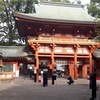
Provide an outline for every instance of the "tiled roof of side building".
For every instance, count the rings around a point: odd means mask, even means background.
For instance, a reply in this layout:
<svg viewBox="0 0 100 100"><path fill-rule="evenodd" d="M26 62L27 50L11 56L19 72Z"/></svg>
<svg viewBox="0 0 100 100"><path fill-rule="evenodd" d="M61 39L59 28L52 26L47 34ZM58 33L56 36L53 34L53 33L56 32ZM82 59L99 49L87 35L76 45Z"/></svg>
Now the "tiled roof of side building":
<svg viewBox="0 0 100 100"><path fill-rule="evenodd" d="M3 57L24 57L28 56L27 52L24 51L24 48L26 47L22 46L0 46L0 53L1 53Z"/></svg>
<svg viewBox="0 0 100 100"><path fill-rule="evenodd" d="M84 9L83 5L70 4L56 3L45 3L41 2L43 3L35 4L35 13L16 13L23 16L27 16L25 18L27 17L28 19L31 18L31 19L33 18L37 18L48 19L49 21L52 20L56 21L58 20L62 21L60 20L65 21L81 21L90 22L94 22L95 18L88 14L88 12Z"/></svg>
<svg viewBox="0 0 100 100"><path fill-rule="evenodd" d="M93 58L96 60L96 59L100 59L100 48L96 50L92 53Z"/></svg>

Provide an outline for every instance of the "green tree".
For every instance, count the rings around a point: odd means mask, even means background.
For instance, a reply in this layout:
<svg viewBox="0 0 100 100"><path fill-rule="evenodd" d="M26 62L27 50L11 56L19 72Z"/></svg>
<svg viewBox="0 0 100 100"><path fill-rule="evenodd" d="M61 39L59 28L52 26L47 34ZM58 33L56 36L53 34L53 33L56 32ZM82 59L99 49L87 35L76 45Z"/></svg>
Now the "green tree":
<svg viewBox="0 0 100 100"><path fill-rule="evenodd" d="M77 2L77 4L81 4L81 1L79 0Z"/></svg>
<svg viewBox="0 0 100 100"><path fill-rule="evenodd" d="M91 2L96 3L100 3L100 0L90 0Z"/></svg>
<svg viewBox="0 0 100 100"><path fill-rule="evenodd" d="M75 0L71 3L74 4L81 4L81 1L79 0Z"/></svg>
<svg viewBox="0 0 100 100"><path fill-rule="evenodd" d="M96 40L97 39L99 39L100 41L100 21L98 21L98 18L100 18L100 0L90 0L91 1L89 6L88 4L88 12L91 16L96 17L95 22L95 31L97 34Z"/></svg>
<svg viewBox="0 0 100 100"><path fill-rule="evenodd" d="M63 2L60 0L52 0L50 1L57 2Z"/></svg>
<svg viewBox="0 0 100 100"><path fill-rule="evenodd" d="M17 31L13 15L13 12L16 11L26 13L30 13L34 12L34 4L32 3L38 3L37 1L33 0L0 0L0 42L1 40L0 45L22 45L24 39L24 41L26 40L18 35L18 31Z"/></svg>
<svg viewBox="0 0 100 100"><path fill-rule="evenodd" d="M68 0L50 0L54 2L59 2L70 3L70 1Z"/></svg>
<svg viewBox="0 0 100 100"><path fill-rule="evenodd" d="M66 3L70 3L70 1L69 0L65 0Z"/></svg>
<svg viewBox="0 0 100 100"><path fill-rule="evenodd" d="M88 13L92 15L91 16L95 17L100 18L100 0L91 0L90 4L88 6Z"/></svg>

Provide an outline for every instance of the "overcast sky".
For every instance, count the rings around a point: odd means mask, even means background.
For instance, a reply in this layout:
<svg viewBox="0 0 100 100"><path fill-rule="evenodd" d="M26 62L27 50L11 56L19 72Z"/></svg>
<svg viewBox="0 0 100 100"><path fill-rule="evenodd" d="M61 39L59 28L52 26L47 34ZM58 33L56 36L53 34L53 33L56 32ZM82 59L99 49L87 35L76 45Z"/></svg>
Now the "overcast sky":
<svg viewBox="0 0 100 100"><path fill-rule="evenodd" d="M90 2L90 0L79 0L83 3L81 4L89 4ZM78 0L70 0L71 2L76 1Z"/></svg>

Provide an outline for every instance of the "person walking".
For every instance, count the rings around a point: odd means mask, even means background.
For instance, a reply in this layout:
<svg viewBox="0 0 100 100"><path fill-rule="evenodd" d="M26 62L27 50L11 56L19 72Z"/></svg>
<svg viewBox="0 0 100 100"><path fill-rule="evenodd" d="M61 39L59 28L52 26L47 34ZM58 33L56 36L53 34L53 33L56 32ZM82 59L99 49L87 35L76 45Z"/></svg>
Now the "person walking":
<svg viewBox="0 0 100 100"><path fill-rule="evenodd" d="M96 87L97 89L96 82L96 70L95 68L92 74L90 74L90 87L92 94L90 95L92 95L90 99L91 100L96 100Z"/></svg>
<svg viewBox="0 0 100 100"><path fill-rule="evenodd" d="M43 87L47 86L48 84L48 73L47 69L44 69L43 74Z"/></svg>

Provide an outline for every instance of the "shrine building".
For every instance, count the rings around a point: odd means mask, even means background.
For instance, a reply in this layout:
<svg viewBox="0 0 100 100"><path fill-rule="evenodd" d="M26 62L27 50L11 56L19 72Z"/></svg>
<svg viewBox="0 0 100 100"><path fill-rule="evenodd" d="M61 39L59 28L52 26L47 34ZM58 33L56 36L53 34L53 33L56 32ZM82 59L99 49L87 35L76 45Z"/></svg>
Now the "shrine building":
<svg viewBox="0 0 100 100"><path fill-rule="evenodd" d="M34 72L36 72L38 78L39 70L43 69L40 64L44 64L47 68L48 70L53 72L58 66L63 66L65 71L65 75L68 76L72 76L72 78L77 79L78 77L85 78L91 73L92 73L92 53L100 47L100 42L92 39L98 35L95 32L95 18L90 16L84 8L84 6L82 5L71 4L55 3L40 2L39 4L34 4L34 13L24 13L14 12L14 18L15 18L20 37L26 37L27 39L27 43L31 52L34 54L35 59L34 68Z"/></svg>
<svg viewBox="0 0 100 100"><path fill-rule="evenodd" d="M15 78L20 76L19 75L20 65L18 64L23 63L30 63L27 58L28 57L28 53L26 52L25 52L24 48L26 47L23 46L0 46L0 80L9 80L7 79L12 80Z"/></svg>

